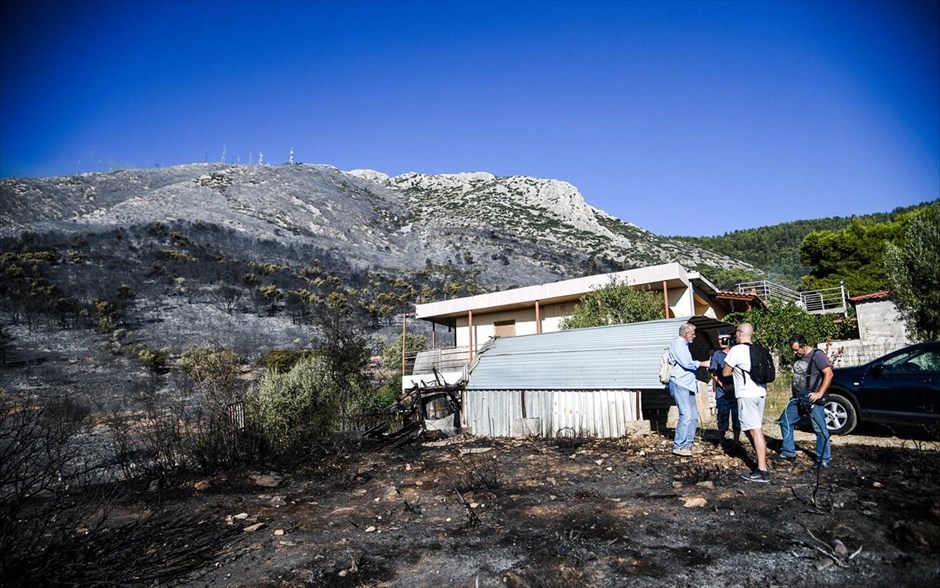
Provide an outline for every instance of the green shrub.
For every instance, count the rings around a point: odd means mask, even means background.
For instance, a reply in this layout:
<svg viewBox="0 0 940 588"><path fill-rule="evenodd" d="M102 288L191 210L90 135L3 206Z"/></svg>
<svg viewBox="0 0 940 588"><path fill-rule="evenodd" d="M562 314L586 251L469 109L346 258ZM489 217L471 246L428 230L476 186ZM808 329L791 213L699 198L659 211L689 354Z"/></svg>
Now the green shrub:
<svg viewBox="0 0 940 588"><path fill-rule="evenodd" d="M247 406L249 418L271 449L281 456L289 455L305 448L330 434L333 429L339 410L339 404L325 362L318 358L312 358L299 363L286 373L270 371L265 374L258 385L254 386L249 393Z"/></svg>
<svg viewBox="0 0 940 588"><path fill-rule="evenodd" d="M843 321L842 315L826 314L811 314L795 304L772 299L766 308L755 308L742 313L730 313L723 320L735 324L750 322L754 328L754 339L772 350L777 351L788 365L792 357L788 338L795 334L803 334L809 343L815 345L832 338L839 333L839 323L835 321Z"/></svg>
<svg viewBox="0 0 940 588"><path fill-rule="evenodd" d="M285 373L291 370L298 362L312 358L314 353L310 350L298 350L275 349L264 354L258 361L268 372Z"/></svg>
<svg viewBox="0 0 940 588"><path fill-rule="evenodd" d="M135 349L137 359L146 367L152 371L159 371L164 368L170 352L169 348L156 349L140 346Z"/></svg>
<svg viewBox="0 0 940 588"><path fill-rule="evenodd" d="M240 368L243 362L242 358L233 351L208 347L199 347L188 350L180 357L179 364L184 372L198 387L208 399L219 402L230 402L234 399L239 380Z"/></svg>
<svg viewBox="0 0 940 588"><path fill-rule="evenodd" d="M114 316L115 312L114 305L110 302L106 300L96 300L94 304L98 327L101 331L106 332L110 331L114 328L115 320Z"/></svg>

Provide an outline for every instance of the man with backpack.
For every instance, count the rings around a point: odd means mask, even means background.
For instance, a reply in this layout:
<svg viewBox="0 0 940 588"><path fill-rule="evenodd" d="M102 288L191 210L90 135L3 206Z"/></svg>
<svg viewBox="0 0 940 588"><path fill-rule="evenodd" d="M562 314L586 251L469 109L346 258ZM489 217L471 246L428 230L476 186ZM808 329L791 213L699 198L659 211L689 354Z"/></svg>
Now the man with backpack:
<svg viewBox="0 0 940 588"><path fill-rule="evenodd" d="M668 351L668 362L671 367L668 385L670 393L676 403L679 413L672 453L681 456L691 456L693 452L693 445L698 422L697 404L695 395L698 387L696 376L697 368L709 366L709 361L697 361L692 358L689 347L696 337L696 327L690 323L683 323L679 329L679 336L671 342Z"/></svg>
<svg viewBox="0 0 940 588"><path fill-rule="evenodd" d="M770 474L767 466L766 443L762 429L762 425L766 396L766 383L774 378L772 360L767 374L767 359L764 354L769 354L766 349L753 343L753 325L743 322L736 330L737 345L731 348L726 357L722 375L733 376L735 393L738 404L740 425L749 438L756 455L757 469L745 473L740 476L750 482L770 483Z"/></svg>
<svg viewBox="0 0 940 588"><path fill-rule="evenodd" d="M798 334L790 337L790 347L797 357L793 370L791 389L792 397L778 419L781 428L782 440L781 451L773 457L784 460L795 460L797 456L794 438L794 427L801 416L808 415L816 436L816 463L823 468L828 467L830 462L830 436L822 403L824 397L833 377L833 372L826 354L822 351L808 345L804 336Z"/></svg>

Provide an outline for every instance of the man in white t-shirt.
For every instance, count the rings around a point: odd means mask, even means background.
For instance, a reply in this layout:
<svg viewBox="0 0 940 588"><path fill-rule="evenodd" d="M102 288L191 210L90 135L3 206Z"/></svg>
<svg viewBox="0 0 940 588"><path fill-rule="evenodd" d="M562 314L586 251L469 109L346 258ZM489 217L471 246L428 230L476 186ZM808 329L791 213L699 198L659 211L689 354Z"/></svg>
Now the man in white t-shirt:
<svg viewBox="0 0 940 588"><path fill-rule="evenodd" d="M750 357L750 347L753 337L753 325L743 322L736 330L737 345L731 348L726 357L722 375L733 377L741 427L746 433L756 454L757 469L740 475L750 482L766 483L770 482L770 475L767 467L766 444L762 429L762 425L766 396L766 387L754 382L750 375L751 366Z"/></svg>

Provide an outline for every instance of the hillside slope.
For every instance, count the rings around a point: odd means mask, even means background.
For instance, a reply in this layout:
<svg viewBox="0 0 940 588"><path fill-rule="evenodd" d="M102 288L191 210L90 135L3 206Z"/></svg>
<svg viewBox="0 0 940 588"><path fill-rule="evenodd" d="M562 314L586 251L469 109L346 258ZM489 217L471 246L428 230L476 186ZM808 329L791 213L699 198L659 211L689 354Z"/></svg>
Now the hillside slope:
<svg viewBox="0 0 940 588"><path fill-rule="evenodd" d="M587 205L575 187L565 182L522 177L498 178L486 172L435 176L413 173L392 178L370 170L343 171L324 165L254 166L195 164L175 167L39 179L0 180L0 236L13 237L25 231L95 232L113 228L182 221L222 227L254 239L276 242L289 247L311 247L341 253L352 266L391 269L419 269L429 264L473 265L486 289L544 282L610 269L677 261L690 268L748 268L747 264L704 249L657 236Z"/></svg>

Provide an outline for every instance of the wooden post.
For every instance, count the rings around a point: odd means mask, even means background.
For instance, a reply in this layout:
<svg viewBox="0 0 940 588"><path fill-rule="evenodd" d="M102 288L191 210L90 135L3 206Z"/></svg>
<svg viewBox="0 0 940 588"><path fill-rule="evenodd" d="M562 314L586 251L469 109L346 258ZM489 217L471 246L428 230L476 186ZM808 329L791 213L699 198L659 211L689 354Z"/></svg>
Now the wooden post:
<svg viewBox="0 0 940 588"><path fill-rule="evenodd" d="M669 318L669 311L668 294L668 290L667 283L665 280L662 282L663 288L664 312L664 318Z"/></svg>
<svg viewBox="0 0 940 588"><path fill-rule="evenodd" d="M473 359L474 346L473 329L473 321L472 310L468 310L468 324L469 346L469 354L468 367L472 365Z"/></svg>
<svg viewBox="0 0 940 588"><path fill-rule="evenodd" d="M407 374L405 372L406 368L406 333L407 313L403 313L402 326L402 340L401 344L402 360L402 378Z"/></svg>
<svg viewBox="0 0 940 588"><path fill-rule="evenodd" d="M539 301L537 299L535 302L535 310L536 330L536 334L541 334L542 330L541 330L540 307Z"/></svg>

